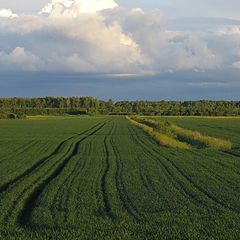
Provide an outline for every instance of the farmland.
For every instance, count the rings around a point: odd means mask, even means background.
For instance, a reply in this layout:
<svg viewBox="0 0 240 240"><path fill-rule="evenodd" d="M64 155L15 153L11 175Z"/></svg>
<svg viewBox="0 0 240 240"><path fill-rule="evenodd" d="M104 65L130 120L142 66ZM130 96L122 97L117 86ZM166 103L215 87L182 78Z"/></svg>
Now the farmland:
<svg viewBox="0 0 240 240"><path fill-rule="evenodd" d="M163 146L142 129L132 123L124 117L112 116L105 116L93 117L83 117L36 117L24 120L0 120L0 239L32 239L36 240L55 239L199 239L239 239L240 233L240 118L154 117L155 121L162 122L167 120L182 128L192 130L211 137L232 141L232 149L222 150L206 147L202 148L192 147L188 149L174 148Z"/></svg>

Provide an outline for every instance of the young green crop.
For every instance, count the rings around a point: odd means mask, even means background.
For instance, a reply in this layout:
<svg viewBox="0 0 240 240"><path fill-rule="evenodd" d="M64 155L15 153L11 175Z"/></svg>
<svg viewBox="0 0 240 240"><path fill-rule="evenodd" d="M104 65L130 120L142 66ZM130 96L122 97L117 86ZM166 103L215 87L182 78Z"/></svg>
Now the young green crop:
<svg viewBox="0 0 240 240"><path fill-rule="evenodd" d="M63 240L70 239L75 240L82 239L174 239L178 240L189 239L197 240L204 239L226 239L235 240L239 238L240 218L239 186L240 182L240 163L237 149L227 152L223 152L208 148L192 148L187 151L185 149L160 146L154 138L147 134L137 125L131 123L123 117L81 117L79 118L57 118L41 120L1 121L0 136L0 173L4 183L0 191L0 239L9 240L37 240L54 239ZM219 123L214 120L212 126L224 130L225 138L234 139L234 143L240 140L239 136L232 134L240 130L240 125L226 122ZM221 137L221 130L213 132L209 131L213 136ZM147 126L146 131L153 131L151 127ZM182 119L182 123L188 125L187 120ZM34 140L31 145L30 139Z"/></svg>

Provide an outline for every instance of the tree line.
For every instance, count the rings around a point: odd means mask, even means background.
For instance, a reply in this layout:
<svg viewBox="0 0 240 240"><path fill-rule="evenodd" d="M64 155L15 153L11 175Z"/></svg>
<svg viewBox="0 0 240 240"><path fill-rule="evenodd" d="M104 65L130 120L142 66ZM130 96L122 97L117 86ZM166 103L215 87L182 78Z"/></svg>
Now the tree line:
<svg viewBox="0 0 240 240"><path fill-rule="evenodd" d="M153 115L164 116L235 116L240 115L240 101L211 101L207 100L195 101L122 101L114 102L110 99L107 101L100 100L92 97L45 97L43 98L0 98L0 118L23 118L27 115L63 115L67 114L74 115L93 115L100 114L123 115L137 114L155 116Z"/></svg>

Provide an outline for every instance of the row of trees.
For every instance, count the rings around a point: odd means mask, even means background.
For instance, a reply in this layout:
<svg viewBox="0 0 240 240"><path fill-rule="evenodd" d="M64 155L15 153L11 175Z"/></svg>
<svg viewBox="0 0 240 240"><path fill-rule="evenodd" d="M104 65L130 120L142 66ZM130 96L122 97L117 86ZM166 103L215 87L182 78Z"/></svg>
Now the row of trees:
<svg viewBox="0 0 240 240"><path fill-rule="evenodd" d="M207 101L205 100L199 101L125 101L113 102L111 99L107 101L98 100L98 99L90 97L46 97L44 98L0 98L0 118L5 118L11 114L15 114L16 116L33 115L60 115L69 114L74 115L87 114L91 115L100 114L120 114L124 115L129 114L156 115L161 115L166 116L170 115L175 116L217 116L240 115L240 101Z"/></svg>
<svg viewBox="0 0 240 240"><path fill-rule="evenodd" d="M121 109L122 111L146 115L152 115L175 116L225 116L240 115L240 101L214 101L203 100L199 101L159 101L155 102L145 101L131 101L117 102L115 105Z"/></svg>

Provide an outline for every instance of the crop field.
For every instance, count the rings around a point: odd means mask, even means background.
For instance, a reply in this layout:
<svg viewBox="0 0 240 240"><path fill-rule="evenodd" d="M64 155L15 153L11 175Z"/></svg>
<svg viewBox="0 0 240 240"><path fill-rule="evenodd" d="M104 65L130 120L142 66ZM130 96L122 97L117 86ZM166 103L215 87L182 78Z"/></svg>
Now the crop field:
<svg viewBox="0 0 240 240"><path fill-rule="evenodd" d="M186 148L166 146L151 136L153 127L146 127L147 131L123 117L111 116L93 117L37 117L24 120L0 120L0 239L19 240L31 239L38 240L57 239L61 240L108 239L150 239L183 240L187 239L200 240L238 240L240 235L240 118L212 118L154 117L151 123L169 121L173 124L169 128L175 137L174 142L180 141ZM205 141L205 139L227 141L231 142L231 148L215 148L210 146L199 147L195 145L196 141ZM199 132L197 140L184 142L194 131ZM154 135L161 138L165 133Z"/></svg>

